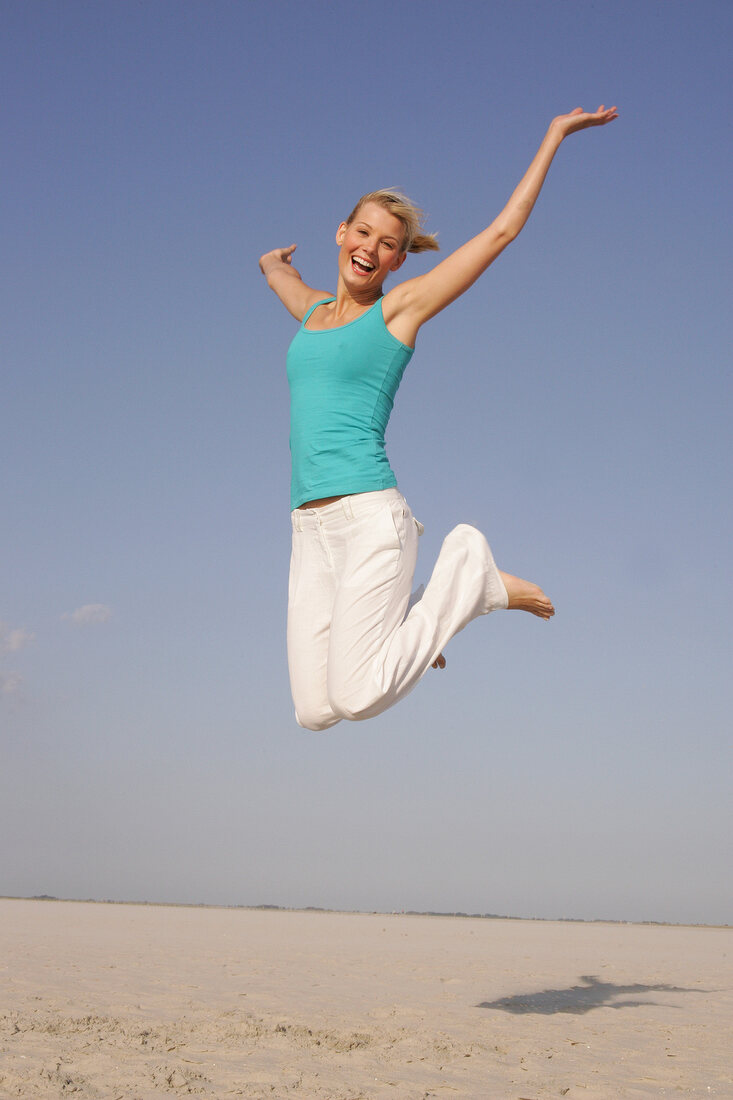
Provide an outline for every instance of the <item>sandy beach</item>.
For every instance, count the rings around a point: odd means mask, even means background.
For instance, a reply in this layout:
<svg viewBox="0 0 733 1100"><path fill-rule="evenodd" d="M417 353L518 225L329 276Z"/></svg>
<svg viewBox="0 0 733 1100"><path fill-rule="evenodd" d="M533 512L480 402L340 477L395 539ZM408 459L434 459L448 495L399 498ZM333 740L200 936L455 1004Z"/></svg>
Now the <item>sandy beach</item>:
<svg viewBox="0 0 733 1100"><path fill-rule="evenodd" d="M143 1099L161 1096L235 1097L402 1098L409 1100L455 1097L527 1100L549 1097L590 1100L668 1096L733 1097L733 929L393 915L282 911L0 899L0 1097Z"/></svg>

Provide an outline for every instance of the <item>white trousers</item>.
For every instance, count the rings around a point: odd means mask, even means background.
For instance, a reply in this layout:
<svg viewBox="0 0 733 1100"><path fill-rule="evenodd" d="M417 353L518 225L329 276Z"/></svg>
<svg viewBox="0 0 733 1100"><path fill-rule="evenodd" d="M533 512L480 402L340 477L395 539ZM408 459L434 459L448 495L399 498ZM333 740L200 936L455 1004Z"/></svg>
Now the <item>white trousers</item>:
<svg viewBox="0 0 733 1100"><path fill-rule="evenodd" d="M359 720L378 715L412 690L450 639L476 617L507 606L508 597L485 537L477 529L462 523L446 536L431 578L421 597L411 605L410 597L417 556L418 524L397 488L343 497L327 506L292 511L293 540L290 575L287 641L291 686L298 724L312 730L324 730L342 719Z"/></svg>

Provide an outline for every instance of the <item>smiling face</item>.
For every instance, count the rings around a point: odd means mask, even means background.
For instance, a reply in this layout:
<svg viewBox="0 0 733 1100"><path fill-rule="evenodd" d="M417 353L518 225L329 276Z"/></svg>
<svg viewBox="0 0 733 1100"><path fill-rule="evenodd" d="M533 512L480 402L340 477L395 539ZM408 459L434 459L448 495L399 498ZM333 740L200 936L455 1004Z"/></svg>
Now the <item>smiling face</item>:
<svg viewBox="0 0 733 1100"><path fill-rule="evenodd" d="M337 232L336 241L340 245L339 272L348 289L359 296L364 293L379 291L388 274L398 269L404 261L406 253L401 250L405 230L401 221L377 203L371 202L363 206L350 224L341 223Z"/></svg>

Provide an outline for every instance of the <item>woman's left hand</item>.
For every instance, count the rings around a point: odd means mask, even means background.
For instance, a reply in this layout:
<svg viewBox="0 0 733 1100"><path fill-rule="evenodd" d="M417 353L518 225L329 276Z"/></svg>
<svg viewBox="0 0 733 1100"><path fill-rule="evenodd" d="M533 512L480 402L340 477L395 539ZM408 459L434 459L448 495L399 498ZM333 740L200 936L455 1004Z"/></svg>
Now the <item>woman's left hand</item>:
<svg viewBox="0 0 733 1100"><path fill-rule="evenodd" d="M602 104L596 112L587 112L579 107L565 115L557 116L552 122L550 128L560 132L561 137L565 137L572 133L589 127L605 125L619 116L616 106L607 109Z"/></svg>

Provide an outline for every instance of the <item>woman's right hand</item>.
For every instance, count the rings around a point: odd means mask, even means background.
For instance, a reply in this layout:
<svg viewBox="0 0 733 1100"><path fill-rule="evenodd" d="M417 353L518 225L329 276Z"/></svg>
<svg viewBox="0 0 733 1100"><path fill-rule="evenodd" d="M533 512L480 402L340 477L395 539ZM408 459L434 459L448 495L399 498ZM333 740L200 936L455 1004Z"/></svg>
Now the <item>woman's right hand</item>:
<svg viewBox="0 0 733 1100"><path fill-rule="evenodd" d="M284 264L292 267L292 255L296 248L296 243L288 247L275 249L265 254L260 258L259 265L262 272L266 277L274 269Z"/></svg>

